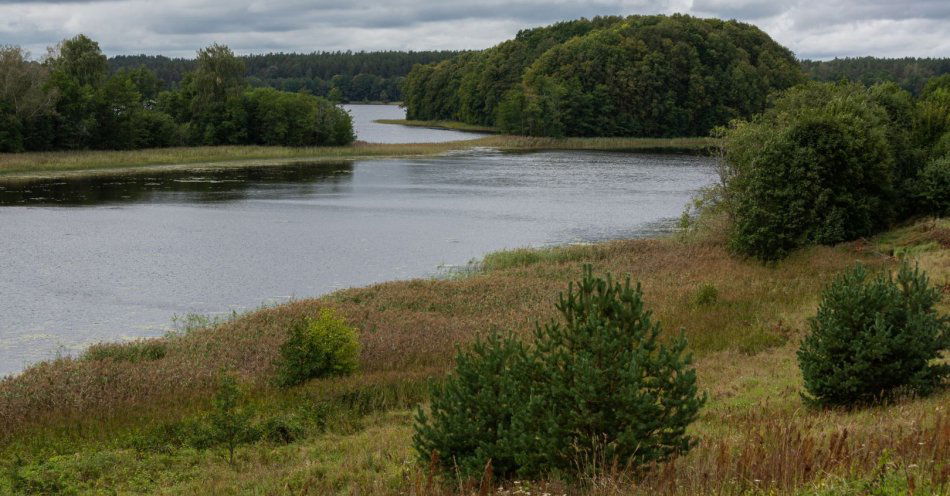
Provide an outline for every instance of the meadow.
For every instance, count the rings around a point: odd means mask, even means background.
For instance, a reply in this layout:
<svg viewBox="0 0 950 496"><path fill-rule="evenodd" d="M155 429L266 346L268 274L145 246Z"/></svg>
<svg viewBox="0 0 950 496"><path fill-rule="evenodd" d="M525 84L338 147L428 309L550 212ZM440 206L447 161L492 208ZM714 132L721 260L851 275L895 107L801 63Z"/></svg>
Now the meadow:
<svg viewBox="0 0 950 496"><path fill-rule="evenodd" d="M182 323L178 331L160 339L94 346L82 356L42 363L0 382L0 495L18 490L28 494L593 494L947 494L950 471L950 391L923 399L907 398L867 409L817 410L804 406L795 352L823 288L834 275L858 262L883 270L894 266L898 256L914 256L945 293L950 291L950 220L927 220L904 226L868 240L801 249L785 260L769 264L731 257L716 226L659 239L617 241L592 245L495 253L487 256L479 271L449 279L400 281L340 291L321 298L297 301L213 323L196 317ZM667 333L683 329L695 357L700 386L710 398L692 429L700 444L686 455L636 474L605 463L596 473L577 480L511 481L461 481L437 475L417 459L411 445L413 409L427 401L427 384L451 369L455 348L492 329L510 329L527 337L537 322L553 318L556 295L579 276L582 263L591 263L597 273L627 274L643 283L647 303ZM361 331L360 371L351 377L315 380L287 390L273 386L273 362L290 323L330 306ZM220 376L226 372L238 377L261 436L240 446L233 466L219 447L203 444L200 433ZM947 299L939 310L950 311Z"/></svg>

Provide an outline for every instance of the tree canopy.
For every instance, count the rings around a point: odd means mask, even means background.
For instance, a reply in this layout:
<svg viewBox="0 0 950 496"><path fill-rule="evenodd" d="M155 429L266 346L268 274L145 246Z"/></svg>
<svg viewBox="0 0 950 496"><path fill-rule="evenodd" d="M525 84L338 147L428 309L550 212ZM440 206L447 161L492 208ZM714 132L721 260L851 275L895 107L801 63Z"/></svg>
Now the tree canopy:
<svg viewBox="0 0 950 496"><path fill-rule="evenodd" d="M251 89L245 77L245 63L225 46L215 44L199 51L193 68L185 74L177 88L165 91L163 82L147 67L124 67L110 74L107 60L97 43L84 35L77 35L52 48L44 62L33 61L21 48L12 45L0 48L0 152L85 149L128 149L182 145L253 144L299 146L348 144L354 139L350 115L323 98L301 93Z"/></svg>
<svg viewBox="0 0 950 496"><path fill-rule="evenodd" d="M409 119L450 119L485 125L497 125L505 131L520 134L554 136L704 136L714 127L735 118L749 116L764 109L769 92L784 89L802 81L804 77L794 55L756 27L734 21L695 18L687 15L586 18L520 32L515 38L482 52L463 54L435 65L418 66L408 75L403 90Z"/></svg>

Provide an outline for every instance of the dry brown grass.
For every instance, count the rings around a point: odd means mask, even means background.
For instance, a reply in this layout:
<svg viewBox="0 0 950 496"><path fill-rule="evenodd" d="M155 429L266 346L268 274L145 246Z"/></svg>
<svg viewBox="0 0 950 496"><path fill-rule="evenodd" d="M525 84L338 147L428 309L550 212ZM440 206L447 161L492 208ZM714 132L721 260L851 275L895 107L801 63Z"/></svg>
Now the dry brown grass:
<svg viewBox="0 0 950 496"><path fill-rule="evenodd" d="M719 239L708 237L621 241L574 248L554 256L497 258L504 267L455 280L420 280L386 283L260 310L218 325L162 339L167 353L158 360L129 361L64 359L41 364L0 383L0 446L26 443L42 453L44 435L62 446L64 436L105 441L123 429L189 415L205 407L220 370L231 369L252 387L257 405L308 404L335 397L348 416L377 415L363 426L278 448L255 444L240 449L238 471L211 456L185 452L171 459L173 480L158 482L167 494L190 494L208 487L221 494L510 494L679 495L702 494L801 494L841 480L878 479L896 473L904 484L937 494L950 483L950 391L863 410L817 411L805 408L798 395L802 385L795 355L798 341L815 306L821 289L835 274L859 261L874 267L894 266L894 253L912 253L936 284L950 288L950 250L941 243L950 221L920 222L873 240L803 250L779 264L765 265L729 256ZM592 263L596 271L628 274L642 282L649 305L667 330L684 329L696 356L697 375L710 400L691 430L700 444L681 458L635 475L602 462L583 480L483 484L438 478L412 462L410 415L373 413L410 408L424 398L424 383L450 367L455 347L492 328L509 328L527 336L536 321L554 317L553 301L569 280L579 276L581 263ZM271 388L272 361L291 321L317 313L322 306L333 306L362 331L361 371L352 377L312 381L289 392ZM166 460L158 455L116 452L123 461L153 471ZM718 289L716 302L697 304L696 291L705 283ZM939 308L950 311L950 297ZM83 460L88 450L71 456Z"/></svg>
<svg viewBox="0 0 950 496"><path fill-rule="evenodd" d="M876 266L887 260L860 244L811 248L773 267L733 258L719 244L663 239L620 241L587 247L572 260L499 270L458 280L413 280L342 291L321 299L303 300L250 313L218 326L164 339L166 354L160 360L137 362L65 359L42 363L0 383L0 424L7 426L0 439L15 435L20 429L62 418L121 416L147 405L175 405L206 397L222 369L232 370L248 383L264 388L272 378L272 363L291 323L328 305L335 307L360 330L363 349L360 366L365 374L419 370L444 370L451 362L455 347L492 328L507 328L526 335L538 319L554 318L553 302L568 280L578 277L581 263L592 262L596 270L630 275L644 284L647 301L667 330L685 329L694 351L701 355L729 348L752 354L782 344L802 327L803 316L814 304L818 290L832 274L859 259ZM707 306L692 305L693 294L702 283L712 284L719 290L719 301Z"/></svg>

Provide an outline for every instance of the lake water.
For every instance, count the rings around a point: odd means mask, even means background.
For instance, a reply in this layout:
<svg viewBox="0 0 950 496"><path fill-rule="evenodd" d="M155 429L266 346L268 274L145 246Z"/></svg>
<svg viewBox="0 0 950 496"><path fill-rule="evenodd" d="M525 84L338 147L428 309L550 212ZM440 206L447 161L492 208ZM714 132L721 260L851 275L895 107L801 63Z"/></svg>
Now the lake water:
<svg viewBox="0 0 950 496"><path fill-rule="evenodd" d="M376 123L375 120L384 119L405 119L405 109L392 105L371 105L350 104L341 106L353 115L354 127L359 140L374 143L419 143L442 142L472 139L484 136L486 134L435 129Z"/></svg>
<svg viewBox="0 0 950 496"><path fill-rule="evenodd" d="M438 276L441 264L461 265L497 249L647 236L669 230L692 193L715 180L714 166L708 158L690 156L576 152L505 154L490 150L475 150L438 157L274 166L247 169L195 171L37 183L22 187L0 186L0 375L14 373L30 363L64 353L73 353L92 343L162 335L174 317L192 313L217 315L387 280Z"/></svg>

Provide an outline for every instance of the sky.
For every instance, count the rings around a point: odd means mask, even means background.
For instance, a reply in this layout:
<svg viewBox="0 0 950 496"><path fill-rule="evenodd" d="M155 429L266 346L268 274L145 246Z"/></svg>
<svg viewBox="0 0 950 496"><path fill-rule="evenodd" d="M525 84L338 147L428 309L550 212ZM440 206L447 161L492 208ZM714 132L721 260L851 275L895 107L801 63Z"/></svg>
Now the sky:
<svg viewBox="0 0 950 496"><path fill-rule="evenodd" d="M227 44L237 53L300 52L347 50L398 50L483 49L510 38L520 29L550 24L562 20L607 15L688 13L696 16L734 19L755 24L802 58L817 59L869 55L883 57L917 56L950 57L950 0L585 0L581 1L537 0L133 0L0 0L0 44L20 45L38 57L60 40L82 32L97 41L107 55L147 53L192 58L196 50L215 42Z"/></svg>

